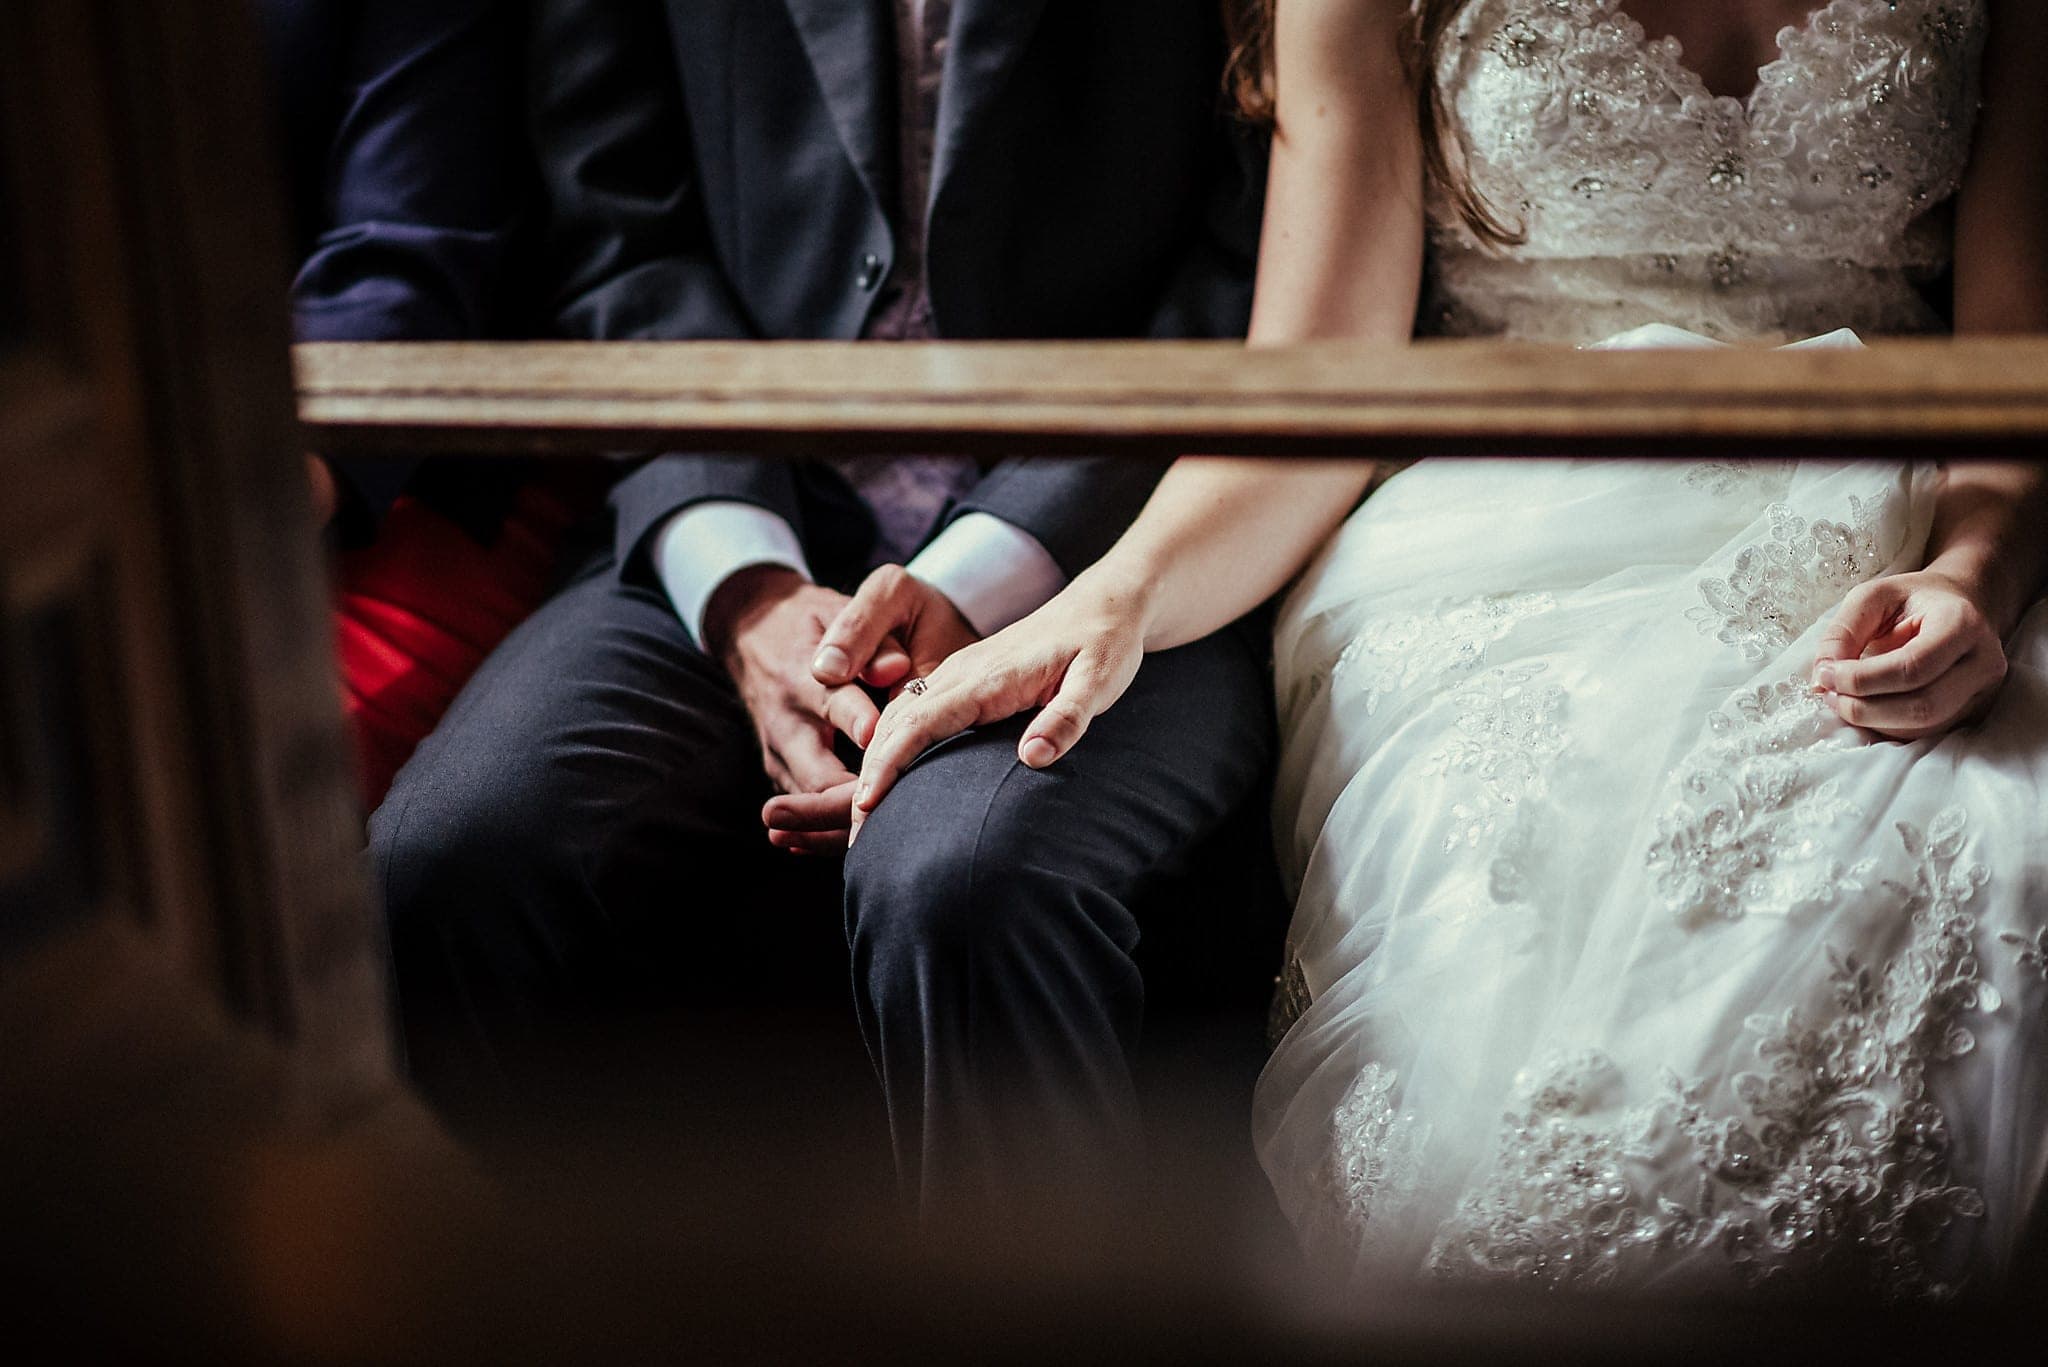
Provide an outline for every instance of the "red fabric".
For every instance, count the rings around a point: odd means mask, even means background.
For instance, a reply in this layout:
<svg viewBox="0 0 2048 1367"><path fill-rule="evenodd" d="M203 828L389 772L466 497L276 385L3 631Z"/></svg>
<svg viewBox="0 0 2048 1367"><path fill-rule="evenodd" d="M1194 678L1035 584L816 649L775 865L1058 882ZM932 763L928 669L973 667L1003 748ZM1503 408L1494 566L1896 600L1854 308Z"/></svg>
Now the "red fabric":
<svg viewBox="0 0 2048 1367"><path fill-rule="evenodd" d="M375 542L340 556L334 600L344 708L354 740L365 807L373 810L412 751L437 723L481 661L546 597L562 536L576 516L579 499L564 489L534 481L520 490L497 538L488 547L410 495L395 502Z"/></svg>

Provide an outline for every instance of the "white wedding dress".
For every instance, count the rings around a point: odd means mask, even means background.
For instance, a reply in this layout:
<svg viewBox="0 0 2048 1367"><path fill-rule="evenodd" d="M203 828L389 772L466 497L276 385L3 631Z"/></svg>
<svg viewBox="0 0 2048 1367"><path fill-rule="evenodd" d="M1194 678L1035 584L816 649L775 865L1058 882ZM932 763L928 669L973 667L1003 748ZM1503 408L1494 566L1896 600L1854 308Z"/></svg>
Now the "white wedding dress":
<svg viewBox="0 0 2048 1367"><path fill-rule="evenodd" d="M1936 1296L1996 1275L2041 1187L2048 1144L2048 610L2036 609L2011 642L2012 670L1988 720L1929 743L1883 743L1840 722L1806 684L1820 628L1852 585L1922 563L1938 476L1918 466L1760 459L1755 462L1427 461L1402 471L1366 500L1289 597L1275 637L1284 749L1276 824L1297 907L1289 942L1295 1018L1261 1079L1255 1125L1262 1157L1287 1213L1316 1257L1363 1278L1446 1276L1703 1291L1764 1285ZM1584 343L1651 323L1743 342L1847 328L1869 335L1938 327L1915 284L1946 263L1944 205L1967 162L1986 22L1982 0L1834 0L1793 30L1747 101L1711 97L1672 42L1651 42L1612 0L1474 0L1443 71L1480 190L1528 231L1526 245L1489 253L1446 213L1434 213L1429 330Z"/></svg>

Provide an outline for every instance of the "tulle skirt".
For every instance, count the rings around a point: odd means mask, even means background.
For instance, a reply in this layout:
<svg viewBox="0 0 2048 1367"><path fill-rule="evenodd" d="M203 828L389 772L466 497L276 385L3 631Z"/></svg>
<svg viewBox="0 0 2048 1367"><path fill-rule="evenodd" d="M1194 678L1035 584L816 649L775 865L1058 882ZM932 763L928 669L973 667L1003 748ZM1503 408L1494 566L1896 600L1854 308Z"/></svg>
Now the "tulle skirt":
<svg viewBox="0 0 2048 1367"><path fill-rule="evenodd" d="M1911 1297L1944 1294L1998 1272L2041 1185L2048 1134L2048 895L2043 790L2048 774L2048 610L2035 610L2011 642L2012 670L1988 719L1928 743L1882 742L1839 721L1807 685L1820 627L1854 584L1923 562L1939 476L1929 469L1879 464L1500 461L1425 461L1393 477L1353 516L1290 595L1276 632L1284 750L1275 820L1295 900L1290 973L1300 1008L1258 1086L1255 1139L1280 1200L1314 1257L1358 1278L1509 1277L1563 1285L1742 1289L1775 1284Z"/></svg>

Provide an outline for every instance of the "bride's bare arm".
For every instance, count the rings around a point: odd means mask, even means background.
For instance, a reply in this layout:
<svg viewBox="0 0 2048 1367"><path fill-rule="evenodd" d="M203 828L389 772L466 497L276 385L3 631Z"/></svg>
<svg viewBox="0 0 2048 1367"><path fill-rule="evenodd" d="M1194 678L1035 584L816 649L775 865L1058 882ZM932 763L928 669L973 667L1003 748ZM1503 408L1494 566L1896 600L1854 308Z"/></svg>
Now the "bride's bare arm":
<svg viewBox="0 0 2048 1367"><path fill-rule="evenodd" d="M1019 745L1023 762L1039 767L1054 762L1127 687L1143 653L1186 643L1228 624L1283 586L1353 508L1374 472L1371 460L1276 463L1204 456L1177 461L1133 525L1108 554L1038 612L987 640L963 649L887 709L867 752L855 814L855 830L910 760L943 737L1035 707L1042 709ZM1415 98L1402 73L1399 44L1407 0L1289 0L1279 8L1275 50L1278 108L1250 339L1253 346L1326 339L1404 341L1412 334L1423 252L1422 164Z"/></svg>
<svg viewBox="0 0 2048 1367"><path fill-rule="evenodd" d="M2048 145L2048 87L2039 77L2039 56L2048 49L2048 8L2033 0L1995 0L1991 8L1992 42L1985 60L1985 100L1970 172L1957 201L1956 331L1977 334L2048 333ZM1977 462L1951 465L1933 537L1933 563L1976 587L1998 633L2006 635L2048 582L2048 467Z"/></svg>
<svg viewBox="0 0 2048 1367"><path fill-rule="evenodd" d="M1869 583L1848 596L1822 643L1815 676L1846 720L1882 735L1909 740L1939 733L1976 714L1995 693L2007 669L2003 641L2048 582L2048 466L1993 462L1954 462L1946 468L1925 570ZM2048 93L2035 68L2048 40L2048 9L2034 0L1997 0L1991 7L1991 43L1985 58L1984 101L1969 171L1956 202L1955 323L1961 335L2048 332L2048 173Z"/></svg>
<svg viewBox="0 0 2048 1367"><path fill-rule="evenodd" d="M1397 41L1407 6L1398 0L1291 0L1280 8L1275 48L1279 104L1249 345L1256 346L1329 339L1405 342L1413 330L1423 251L1422 169L1413 93L1402 78ZM1251 609L1284 584L1345 517L1372 477L1371 461L1289 462L1193 457L1177 462L1126 536L1098 567L1101 577L1126 583L1150 602L1146 647L1161 650L1197 639Z"/></svg>

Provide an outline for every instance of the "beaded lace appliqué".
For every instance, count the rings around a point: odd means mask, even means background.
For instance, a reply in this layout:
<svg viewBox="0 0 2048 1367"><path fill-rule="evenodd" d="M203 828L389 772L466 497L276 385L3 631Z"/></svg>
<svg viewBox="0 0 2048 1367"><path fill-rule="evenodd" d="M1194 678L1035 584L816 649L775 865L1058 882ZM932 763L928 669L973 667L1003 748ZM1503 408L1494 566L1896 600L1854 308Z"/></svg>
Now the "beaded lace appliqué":
<svg viewBox="0 0 2048 1367"><path fill-rule="evenodd" d="M1389 617L1372 622L1341 651L1331 670L1333 680L1355 675L1360 678L1366 714L1373 714L1387 697L1426 679L1436 686L1470 673L1483 665L1488 647L1520 623L1555 608L1555 599L1548 593L1509 593L1445 602L1428 611Z"/></svg>
<svg viewBox="0 0 2048 1367"><path fill-rule="evenodd" d="M1707 577L1698 584L1703 603L1686 614L1700 629L1741 651L1745 659L1760 663L1780 651L1838 601L1851 588L1876 574L1887 558L1878 534L1885 508L1885 501L1850 498L1850 523L1801 519L1782 502L1767 508L1770 536L1738 551L1727 577Z"/></svg>
<svg viewBox="0 0 2048 1367"><path fill-rule="evenodd" d="M1710 460L1691 463L1681 477L1688 487L1716 497L1747 494L1766 482L1783 478L1787 468L1786 462L1774 460L1741 461Z"/></svg>
<svg viewBox="0 0 2048 1367"><path fill-rule="evenodd" d="M2038 978L2044 985L2048 985L2048 927L2042 927L2031 939L2017 932L2004 932L1999 937L2001 941L2012 948L2014 961L2019 969Z"/></svg>
<svg viewBox="0 0 2048 1367"><path fill-rule="evenodd" d="M1397 1217L1406 1197L1415 1190L1422 1175L1422 1155L1430 1130L1413 1115L1398 1111L1392 1099L1398 1080L1393 1072L1376 1063L1365 1066L1334 1112L1332 1144L1320 1184L1361 1248L1370 1248Z"/></svg>
<svg viewBox="0 0 2048 1367"><path fill-rule="evenodd" d="M1854 748L1855 740L1804 682L1796 678L1749 691L1709 717L1709 739L1682 764L1677 783L1684 796L1661 818L1646 857L1656 893L1668 911L1688 923L1758 914L1786 914L1844 891L1861 891L1872 862L1847 865L1829 856L1828 828L1857 810L1841 798L1835 781L1813 782L1809 757L1818 749Z"/></svg>
<svg viewBox="0 0 2048 1367"><path fill-rule="evenodd" d="M1467 8L1438 74L1450 96L1473 184L1491 206L1525 231L1525 242L1499 250L1484 248L1442 203L1433 205L1435 329L1586 341L1653 319L1723 338L1813 333L1844 325L1872 334L1938 326L1907 282L1941 267L1949 252L1947 228L1927 212L1954 193L1966 164L1976 110L1977 64L1986 28L1983 0L1833 0L1779 35L1780 54L1758 71L1756 88L1744 99L1714 96L1671 38L1650 40L1622 0L1479 0Z"/></svg>
<svg viewBox="0 0 2048 1367"><path fill-rule="evenodd" d="M1274 980L1274 992L1269 1004L1266 1026L1266 1040L1269 1048L1275 1048L1312 1003L1312 996L1307 985L1304 967L1291 942L1283 949L1283 970Z"/></svg>
<svg viewBox="0 0 2048 1367"><path fill-rule="evenodd" d="M1981 980L1971 905L1988 878L1984 866L1965 860L1965 815L1951 807L1922 829L1902 821L1896 829L1912 869L1909 881L1883 884L1911 929L1907 944L1881 972L1847 954L1831 954L1825 1008L1749 1018L1759 1068L1731 1079L1732 1112L1717 1112L1709 1079L1666 1077L1661 1098L1629 1107L1615 1105L1625 1081L1611 1058L1595 1050L1559 1057L1524 1071L1508 1112L1493 1176L1464 1200L1436 1240L1430 1266L1441 1274L1530 1278L1555 1284L1598 1286L1620 1277L1636 1253L1719 1249L1750 1286L1781 1281L1869 1288L1894 1297L1943 1297L1954 1291L1938 1275L1942 1246L1955 1222L1984 1214L1983 1198L1951 1175L1949 1122L1927 1093L1927 1071L1974 1048L1965 1013L1997 1006L1996 995ZM1648 1174L1673 1141L1681 1143L1693 1181L1690 1193L1652 1186Z"/></svg>
<svg viewBox="0 0 2048 1367"><path fill-rule="evenodd" d="M1451 814L1455 823L1444 839L1445 852L1475 848L1495 832L1502 817L1528 798L1540 796L1545 787L1545 769L1565 748L1563 722L1568 696L1563 688L1540 681L1548 666L1540 662L1526 662L1488 670L1461 684L1451 697L1457 711L1456 732L1428 757L1421 772L1431 776L1462 774L1477 779L1477 789L1471 800L1452 805Z"/></svg>
<svg viewBox="0 0 2048 1367"><path fill-rule="evenodd" d="M1443 840L1446 851L1475 848L1498 831L1502 818L1544 787L1544 765L1564 749L1565 690L1536 682L1546 665L1526 662L1480 673L1490 647L1520 623L1554 610L1556 599L1546 592L1491 595L1441 603L1432 610L1376 620L1344 647L1330 670L1331 680L1359 677L1365 713L1373 714L1387 697L1422 683L1436 689L1464 679L1451 697L1458 710L1456 733L1429 757L1422 772L1433 775L1464 774L1478 780L1473 798L1449 808L1453 824ZM1289 946L1268 1014L1267 1041L1275 1045L1312 1002L1299 961ZM1512 901L1510 859L1497 859L1491 891L1497 901Z"/></svg>

